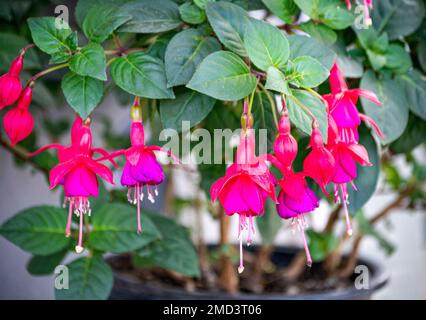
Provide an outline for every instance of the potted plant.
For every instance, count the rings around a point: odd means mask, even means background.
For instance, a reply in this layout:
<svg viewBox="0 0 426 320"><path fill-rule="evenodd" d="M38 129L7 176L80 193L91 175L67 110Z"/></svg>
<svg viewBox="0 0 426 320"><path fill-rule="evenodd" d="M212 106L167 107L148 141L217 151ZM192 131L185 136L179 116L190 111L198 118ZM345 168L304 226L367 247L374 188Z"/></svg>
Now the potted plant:
<svg viewBox="0 0 426 320"><path fill-rule="evenodd" d="M374 227L396 208L424 208L425 167L414 148L424 149L426 109L424 3L419 0L401 3L391 0L382 0L373 7L373 1L320 0L315 2L298 0L229 1L177 0L81 0L57 7L35 0L26 8L14 3L2 3L0 46L0 104L2 120L1 146L13 155L18 165L26 164L47 177L51 189L61 189L63 206L47 205L28 208L1 224L0 235L33 255L26 268L34 275L56 273L55 292L56 299L287 299L368 298L388 281L382 265L358 257L361 241L373 235L389 254L393 249ZM372 216L364 214L363 207L381 185L379 192L391 191L396 197L389 205ZM275 246L276 235L282 228L293 229L303 244L303 249ZM204 243L202 218L206 213L219 222L219 243ZM372 276L366 290L354 289L356 265L365 265ZM318 206L328 207L325 227L319 230L309 223ZM115 115L102 110L102 101L111 93L122 107ZM68 106L61 121L54 120L48 109L60 103L63 96ZM130 114L120 134L112 130L111 121L119 114ZM194 213L196 227L191 229L179 223L189 207ZM196 186L190 197L178 196L175 184ZM238 245L234 245L230 227L231 219L238 219ZM92 122L102 126L102 140L92 138ZM404 158L409 173L401 174L394 158ZM43 146L37 136L43 133L53 143ZM249 246L256 231L262 240L254 246ZM342 254L344 247L350 245L349 254Z"/></svg>

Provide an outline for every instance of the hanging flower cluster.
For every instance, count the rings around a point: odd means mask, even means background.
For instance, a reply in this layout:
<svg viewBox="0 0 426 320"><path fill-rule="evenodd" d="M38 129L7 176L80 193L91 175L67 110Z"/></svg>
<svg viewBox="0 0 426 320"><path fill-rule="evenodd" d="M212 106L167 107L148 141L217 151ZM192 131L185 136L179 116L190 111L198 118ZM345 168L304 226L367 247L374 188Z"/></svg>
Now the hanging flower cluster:
<svg viewBox="0 0 426 320"><path fill-rule="evenodd" d="M356 162L362 165L371 165L366 149L359 142L358 127L363 119L375 129L379 136L384 137L373 120L358 112L356 105L359 96L381 105L374 92L362 89L349 89L339 67L335 63L329 77L331 93L323 96L328 115L328 141L326 145L316 120L313 116L312 131L309 146L311 150L304 160L302 172L294 172L293 164L298 152L297 142L291 133L291 125L284 96L282 100L283 107L278 126L278 135L274 143L274 153L266 156L256 156L254 135L250 125L253 121L251 113L247 112L246 101L243 116L241 137L236 156L236 162L227 169L225 176L217 180L212 186L210 191L213 202L219 199L227 215L239 214L240 259L239 272L243 272L242 241L241 231L248 229L248 245L251 241L251 236L254 231L253 217L263 214L265 202L268 197L275 201L278 215L284 219L292 219L292 228L301 232L306 254L308 267L313 265L304 231L307 225L304 215L315 210L319 205L319 199L309 187L305 177L311 177L321 188L324 194L328 196L326 185L334 183L335 201L343 203L348 235L353 234L347 206L348 198L346 184L351 183L356 190L353 180L357 177ZM278 168L282 176L278 183L268 168L266 160ZM278 197L275 196L275 186L279 187Z"/></svg>

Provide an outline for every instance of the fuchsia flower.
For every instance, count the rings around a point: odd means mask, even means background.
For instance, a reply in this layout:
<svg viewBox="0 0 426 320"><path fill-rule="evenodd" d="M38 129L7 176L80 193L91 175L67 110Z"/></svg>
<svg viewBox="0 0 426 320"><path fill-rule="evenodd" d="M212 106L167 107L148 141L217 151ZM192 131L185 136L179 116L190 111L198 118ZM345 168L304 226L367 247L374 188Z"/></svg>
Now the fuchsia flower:
<svg viewBox="0 0 426 320"><path fill-rule="evenodd" d="M14 59L12 63L8 72L0 77L0 110L16 102L20 95L22 90L21 82L19 76L22 69L24 60L25 48L18 57Z"/></svg>
<svg viewBox="0 0 426 320"><path fill-rule="evenodd" d="M4 129L7 135L11 141L12 146L24 139L32 132L34 125L34 120L32 115L29 111L29 106L31 102L32 96L32 86L27 86L23 91L17 103L16 107L13 108L6 113L4 119Z"/></svg>
<svg viewBox="0 0 426 320"><path fill-rule="evenodd" d="M32 156L51 148L58 149L58 154L59 164L54 167L50 172L50 189L54 188L59 184L64 186L64 206L68 203L69 209L68 216L68 220L65 232L65 236L70 236L71 232L72 213L74 212L79 218L79 232L78 243L75 249L78 254L84 250L82 241L83 225L83 214L91 215L89 196L97 197L99 193L98 176L114 185L112 171L106 166L100 163L100 159L93 159L94 152L97 152L105 156L109 156L105 150L98 148L92 148L92 135L90 129L90 119L83 122L81 118L77 116L72 127L71 140L71 146L68 147L56 144L48 145L33 153Z"/></svg>
<svg viewBox="0 0 426 320"><path fill-rule="evenodd" d="M325 148L323 138L317 126L318 125L314 125L309 146L312 150L305 159L303 165L303 170L305 174L309 176L319 185L326 196L329 196L324 187L329 183L330 183L334 176L335 172L335 160L333 156L330 151Z"/></svg>
<svg viewBox="0 0 426 320"><path fill-rule="evenodd" d="M251 243L251 236L254 232L253 217L263 214L266 200L269 196L277 203L274 188L275 182L275 178L270 172L264 157L257 157L255 154L255 141L253 131L248 124L247 127L242 129L240 137L240 142L237 149L236 160L226 171L225 176L217 180L211 187L210 192L213 203L218 199L223 207L226 214L230 216L236 213L239 215L239 231L238 235L240 242L240 264L238 268L239 273L243 272L244 268L243 262L242 239L242 231L247 229L248 233L247 242Z"/></svg>
<svg viewBox="0 0 426 320"><path fill-rule="evenodd" d="M295 139L291 134L291 127L290 122L288 116L281 116L279 123L279 133L274 143L274 153L280 164L286 168L290 167L296 157L298 149L297 141ZM285 103L284 99L281 100Z"/></svg>
<svg viewBox="0 0 426 320"><path fill-rule="evenodd" d="M382 139L383 135L378 127L371 118L359 113L356 107L357 100L360 96L368 99L379 106L381 104L377 97L373 92L363 89L348 89L347 85L342 73L337 64L334 64L329 77L331 90L331 94L323 95L328 104L329 112L328 118L329 122L328 139L327 149L331 152L335 160L335 174L332 180L335 185L335 202L343 202L346 219L347 229L347 234L352 235L352 229L349 214L347 209L348 195L346 185L349 181L356 191L356 187L353 182L357 175L356 168L356 162L363 166L371 164L369 160L367 151L363 146L359 144L358 127L362 120L368 122Z"/></svg>

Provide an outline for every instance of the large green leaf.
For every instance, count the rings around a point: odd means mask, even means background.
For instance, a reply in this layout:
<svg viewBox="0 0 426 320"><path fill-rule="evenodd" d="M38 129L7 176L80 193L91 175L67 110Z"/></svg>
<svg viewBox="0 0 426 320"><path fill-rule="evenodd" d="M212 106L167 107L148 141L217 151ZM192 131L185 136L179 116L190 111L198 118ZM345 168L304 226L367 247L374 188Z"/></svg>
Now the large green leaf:
<svg viewBox="0 0 426 320"><path fill-rule="evenodd" d="M39 206L27 209L20 212L5 222L0 228L0 234L13 243L22 249L36 255L49 255L63 249L69 245L70 239L65 237L64 233L64 229L66 225L67 213L62 209L50 206Z"/></svg>
<svg viewBox="0 0 426 320"><path fill-rule="evenodd" d="M246 11L240 7L231 3L222 1L220 2L211 2L206 5L206 11L208 19L216 34L220 41L229 49L242 56L247 56L243 40L247 25L249 24L249 19Z"/></svg>
<svg viewBox="0 0 426 320"><path fill-rule="evenodd" d="M161 99L174 98L173 90L167 87L165 70L163 62L159 59L144 53L133 53L123 57L121 57L114 60L111 65L111 76L115 83L124 90L134 95L153 99Z"/></svg>
<svg viewBox="0 0 426 320"><path fill-rule="evenodd" d="M220 43L214 38L209 36L205 36L201 30L195 29L187 29L175 35L169 43L166 50L165 57L165 67L169 86L173 86L186 84L192 77L197 67L203 59L213 52L220 50Z"/></svg>
<svg viewBox="0 0 426 320"><path fill-rule="evenodd" d="M55 269L62 261L68 252L68 248L64 249L66 250L59 251L46 256L33 256L29 261L27 265L27 270L30 274L35 275L48 275L53 273Z"/></svg>
<svg viewBox="0 0 426 320"><path fill-rule="evenodd" d="M121 8L128 3L135 0L78 0L75 10L75 18L79 26L83 26L84 19L91 8L96 7L104 5L108 5L117 8Z"/></svg>
<svg viewBox="0 0 426 320"><path fill-rule="evenodd" d="M420 144L426 142L426 121L418 117L411 113L410 114L408 123L402 135L389 146L391 150L396 153L406 153L411 151Z"/></svg>
<svg viewBox="0 0 426 320"><path fill-rule="evenodd" d="M118 203L111 203L103 206L95 212L92 218L92 228L87 241L87 246L98 250L119 253L136 250L161 237L161 235L149 217L142 215L141 220L143 232L139 235L137 233L137 213L136 208L129 205Z"/></svg>
<svg viewBox="0 0 426 320"><path fill-rule="evenodd" d="M107 4L103 4L90 9L85 17L82 28L85 34L91 41L100 43L106 40L114 30L116 30L120 26L131 19L131 16L122 10L118 10L115 6L112 6Z"/></svg>
<svg viewBox="0 0 426 320"><path fill-rule="evenodd" d="M183 21L188 23L191 24L199 24L203 23L206 19L206 15L204 11L195 4L190 2L186 2L179 7L179 12L181 17Z"/></svg>
<svg viewBox="0 0 426 320"><path fill-rule="evenodd" d="M67 43L66 39L72 32L70 28L56 28L55 23L56 18L52 17L43 17L39 18L29 18L28 23L34 43L41 50L49 54L52 54L59 51L71 51L71 49Z"/></svg>
<svg viewBox="0 0 426 320"><path fill-rule="evenodd" d="M17 56L19 52L24 46L28 44L27 40L19 36L12 33L6 33L0 32L0 72L2 73L8 71L11 63ZM40 61L36 53L36 50L30 49L26 52L24 67L27 69L40 68Z"/></svg>
<svg viewBox="0 0 426 320"><path fill-rule="evenodd" d="M315 117L319 124L319 128L322 134L325 142L327 140L327 134L328 126L326 108L321 100L304 90L293 90L293 96L301 102ZM291 121L296 127L304 132L309 135L311 135L312 129L312 119L310 115L299 105L289 96L287 100L289 116Z"/></svg>
<svg viewBox="0 0 426 320"><path fill-rule="evenodd" d="M248 54L252 62L260 69L266 71L271 66L279 68L284 67L289 57L290 52L288 41L284 35L284 33L274 26L266 22L254 19L251 19L244 36L244 43Z"/></svg>
<svg viewBox="0 0 426 320"><path fill-rule="evenodd" d="M289 77L291 77L291 81L297 85L303 87L311 88L317 86L327 79L329 75L329 71L319 62L316 59L309 56L300 56L291 61L291 66L289 72Z"/></svg>
<svg viewBox="0 0 426 320"><path fill-rule="evenodd" d="M171 219L157 214L149 214L149 216L161 233L163 238L150 244L146 251L145 248L142 252L148 253L148 257L155 265L193 277L198 277L200 274L198 258L196 251L190 237L188 229L179 225Z"/></svg>
<svg viewBox="0 0 426 320"><path fill-rule="evenodd" d="M351 213L354 213L363 207L373 194L376 188L380 171L380 161L378 147L370 132L365 127L361 127L360 134L359 143L367 149L370 162L372 163L372 166L361 166L357 163L357 176L354 182L358 190L357 191L352 188L348 188L349 200L348 208Z"/></svg>
<svg viewBox="0 0 426 320"><path fill-rule="evenodd" d="M164 128L171 128L177 130L179 133L182 129L182 121L190 121L190 126L193 127L203 120L209 113L212 109L216 100L210 97L191 90L187 90L181 92L176 95L176 99L166 100L161 101L160 106L160 114L162 123Z"/></svg>
<svg viewBox="0 0 426 320"><path fill-rule="evenodd" d="M167 0L141 0L137 1L133 1L129 3L122 8L122 11L128 15L132 16L131 20L127 22L119 28L119 32L144 33L156 33L168 31L176 28L182 23L179 16L179 8L174 2Z"/></svg>
<svg viewBox="0 0 426 320"><path fill-rule="evenodd" d="M209 55L202 62L197 69L194 75L187 86L192 89L221 100L238 100L247 96L255 89L257 81L254 75L251 74L247 65L236 55L230 52L224 51L219 51Z"/></svg>
<svg viewBox="0 0 426 320"><path fill-rule="evenodd" d="M415 69L405 74L402 74L396 77L397 82L402 89L405 94L409 109L424 120L426 120L426 83L425 76Z"/></svg>
<svg viewBox="0 0 426 320"><path fill-rule="evenodd" d="M262 0L262 1L265 5L271 12L282 20L288 23L294 22L293 21L293 16L297 13L298 9L293 0Z"/></svg>
<svg viewBox="0 0 426 320"><path fill-rule="evenodd" d="M365 73L361 80L360 84L361 88L367 89L376 93L383 106L378 106L365 98L361 98L361 100L365 113L375 121L386 137L381 141L386 144L396 140L401 135L405 128L408 120L408 110L407 103L402 90L395 80L387 78L381 79L377 79L371 70Z"/></svg>
<svg viewBox="0 0 426 320"><path fill-rule="evenodd" d="M88 76L99 79L104 81L107 79L105 70L106 68L106 61L105 54L103 48L99 44L95 43L90 43L77 52L71 59L69 63L69 66L72 71L82 76Z"/></svg>
<svg viewBox="0 0 426 320"><path fill-rule="evenodd" d="M412 0L408 1L394 0L381 0L374 3L374 8L372 11L372 19L375 29L382 31L386 31L391 40L408 35L415 31L420 25L425 14L425 6L423 0Z"/></svg>
<svg viewBox="0 0 426 320"><path fill-rule="evenodd" d="M103 81L86 76L81 76L70 71L66 74L62 80L61 86L65 97L68 103L83 119L87 117L101 101L104 92Z"/></svg>
<svg viewBox="0 0 426 320"><path fill-rule="evenodd" d="M327 70L330 70L336 58L336 54L326 46L314 39L305 36L293 35L288 37L290 45L290 59L292 60L300 56L309 56L314 58L320 62Z"/></svg>
<svg viewBox="0 0 426 320"><path fill-rule="evenodd" d="M80 258L72 262L68 265L69 285L68 289L55 289L55 298L58 300L107 300L113 285L113 274L111 269L108 264L106 264L101 256L96 255L96 256ZM57 277L61 277L60 273Z"/></svg>

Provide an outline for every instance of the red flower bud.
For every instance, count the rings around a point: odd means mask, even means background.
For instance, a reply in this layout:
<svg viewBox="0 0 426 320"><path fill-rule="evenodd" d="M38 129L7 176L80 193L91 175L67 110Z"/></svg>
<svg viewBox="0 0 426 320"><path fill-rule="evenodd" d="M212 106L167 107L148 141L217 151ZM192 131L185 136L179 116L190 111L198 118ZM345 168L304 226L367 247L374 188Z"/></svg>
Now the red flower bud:
<svg viewBox="0 0 426 320"><path fill-rule="evenodd" d="M276 157L281 163L286 168L291 166L297 154L298 148L297 142L291 134L290 131L291 128L289 119L287 114L283 114L280 119L279 126L279 134L274 143L274 152Z"/></svg>
<svg viewBox="0 0 426 320"><path fill-rule="evenodd" d="M7 106L8 106L16 102L20 95L22 90L22 86L19 77L21 71L23 66L23 55L19 55L12 63L10 68L8 72L0 77L0 110Z"/></svg>
<svg viewBox="0 0 426 320"><path fill-rule="evenodd" d="M32 87L26 87L23 91L20 97L16 106L5 114L4 121L4 129L7 135L11 141L12 146L24 139L32 132L34 124L34 120L32 115L29 111L28 108L30 104L32 96Z"/></svg>

